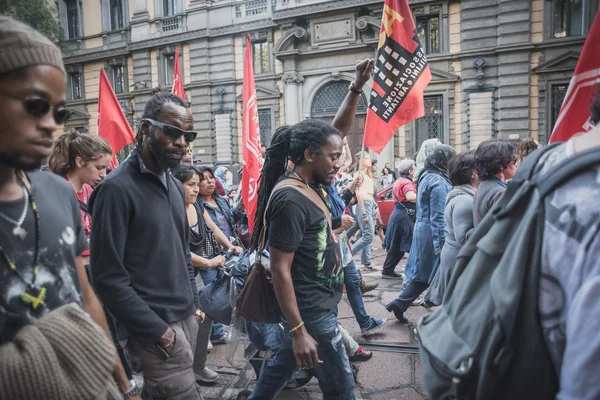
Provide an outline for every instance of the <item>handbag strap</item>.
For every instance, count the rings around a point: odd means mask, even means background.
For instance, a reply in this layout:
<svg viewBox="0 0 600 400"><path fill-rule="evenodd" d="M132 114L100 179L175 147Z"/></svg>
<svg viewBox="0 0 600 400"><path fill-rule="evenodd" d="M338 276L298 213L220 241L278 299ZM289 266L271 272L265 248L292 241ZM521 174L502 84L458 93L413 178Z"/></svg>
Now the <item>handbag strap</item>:
<svg viewBox="0 0 600 400"><path fill-rule="evenodd" d="M322 210L325 215L329 227L331 232L332 226L332 220L331 213L324 199L320 196L312 189L307 184L295 179L291 178L280 182L273 189L269 198L263 219L263 226L259 238L259 249L261 253L266 247L266 229L267 225L266 216L274 194L279 190L285 188L293 188L302 194Z"/></svg>

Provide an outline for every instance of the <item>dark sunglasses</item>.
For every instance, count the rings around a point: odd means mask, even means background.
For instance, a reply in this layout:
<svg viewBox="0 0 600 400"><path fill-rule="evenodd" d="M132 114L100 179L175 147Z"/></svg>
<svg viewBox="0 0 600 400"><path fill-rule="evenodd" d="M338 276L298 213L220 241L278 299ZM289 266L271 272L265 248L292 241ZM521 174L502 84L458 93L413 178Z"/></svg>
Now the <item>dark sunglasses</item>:
<svg viewBox="0 0 600 400"><path fill-rule="evenodd" d="M165 136L172 140L177 140L183 135L187 143L191 143L195 140L198 133L194 131L186 131L174 126L162 123L148 118L146 118L141 121L146 121L156 127L161 128Z"/></svg>
<svg viewBox="0 0 600 400"><path fill-rule="evenodd" d="M51 105L48 100L38 97L34 97L23 99L9 93L4 92L0 92L0 95L20 101L28 114L33 117L38 119L44 117L52 110L54 119L57 124L61 125L68 120L71 115L71 111L67 109L62 105L57 107Z"/></svg>

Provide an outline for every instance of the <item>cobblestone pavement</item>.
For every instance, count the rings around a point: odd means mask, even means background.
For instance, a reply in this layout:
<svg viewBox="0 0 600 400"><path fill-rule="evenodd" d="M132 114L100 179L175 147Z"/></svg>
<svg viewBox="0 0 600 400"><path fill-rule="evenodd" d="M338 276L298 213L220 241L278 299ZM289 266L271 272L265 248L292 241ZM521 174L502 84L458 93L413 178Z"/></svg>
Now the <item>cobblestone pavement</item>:
<svg viewBox="0 0 600 400"><path fill-rule="evenodd" d="M355 364L358 370L355 394L357 399L382 400L418 400L427 398L421 377L417 345L414 329L420 317L428 312L424 307L411 307L406 314L410 322L406 325L398 323L393 316L383 307L397 296L402 284L402 280L380 279L385 253L376 237L373 250L373 264L376 269L363 271L363 278L368 281L380 281L380 287L364 296L365 307L368 313L375 318L388 318L388 322L380 332L365 339L361 334L345 294L339 306L339 322L354 338L360 345L375 354L369 362ZM240 369L232 367L226 360L227 345L215 345L208 358L208 366L219 372L220 379L214 384L202 386L204 400L229 399L236 399L238 394L248 385L249 390L254 387L253 370L248 365ZM313 378L309 383L298 389L284 391L276 398L282 400L323 399L317 380ZM402 273L406 257L395 271Z"/></svg>

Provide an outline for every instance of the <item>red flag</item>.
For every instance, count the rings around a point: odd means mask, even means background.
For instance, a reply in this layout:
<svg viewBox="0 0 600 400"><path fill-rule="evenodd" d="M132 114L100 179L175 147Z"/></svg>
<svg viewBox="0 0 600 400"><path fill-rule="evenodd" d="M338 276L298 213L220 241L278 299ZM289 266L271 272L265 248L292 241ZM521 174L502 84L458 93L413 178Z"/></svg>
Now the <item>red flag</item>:
<svg viewBox="0 0 600 400"><path fill-rule="evenodd" d="M98 103L98 134L107 140L113 152L113 159L109 167L113 169L119 166L115 155L127 145L134 141L135 136L129 124L103 68L100 73L100 77Z"/></svg>
<svg viewBox="0 0 600 400"><path fill-rule="evenodd" d="M246 51L244 65L243 88L243 150L242 197L247 213L249 230L253 232L258 198L258 181L260 172L263 162L262 158L256 93L252 52L252 45L250 35L247 38Z"/></svg>
<svg viewBox="0 0 600 400"><path fill-rule="evenodd" d="M550 143L566 141L574 135L590 130L592 127L590 120L590 107L600 81L600 10L599 10L588 35L566 94L560 111L558 116L550 139Z"/></svg>
<svg viewBox="0 0 600 400"><path fill-rule="evenodd" d="M364 139L364 145L379 154L394 135L398 128L424 115L423 91L431 80L431 74L424 51L415 32L415 26L407 0L385 0L382 23L369 107L367 114Z"/></svg>
<svg viewBox="0 0 600 400"><path fill-rule="evenodd" d="M177 46L175 51L174 68L174 72L172 86L172 93L176 95L181 98L185 102L186 100L185 95L183 87L183 83L181 78L180 71L179 51Z"/></svg>

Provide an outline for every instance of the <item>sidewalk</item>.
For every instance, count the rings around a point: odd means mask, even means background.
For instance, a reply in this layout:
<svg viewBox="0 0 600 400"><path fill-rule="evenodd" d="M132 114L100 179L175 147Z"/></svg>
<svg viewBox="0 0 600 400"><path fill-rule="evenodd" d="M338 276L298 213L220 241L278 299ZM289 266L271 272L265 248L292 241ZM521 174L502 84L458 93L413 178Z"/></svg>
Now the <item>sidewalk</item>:
<svg viewBox="0 0 600 400"><path fill-rule="evenodd" d="M384 306L398 295L402 280L380 279L381 269L385 256L378 239L374 241L373 264L376 269L371 271L363 271L363 278L368 281L380 281L379 288L365 295L364 300L367 313L376 318L388 318L388 322L380 332L366 339L361 334L345 295L339 305L339 322L363 348L373 351L374 355L370 362L353 364L358 368L356 388L355 392L357 399L388 400L418 400L427 398L422 384L418 354L418 344L415 337L414 328L420 317L428 312L424 307L411 307L405 315L410 321L408 325L401 324L395 320L394 316L386 311ZM202 387L202 393L205 400L227 399L235 399L253 374L252 368L247 367L241 370L231 367L225 358L226 345L216 345L209 355L207 364L222 375L216 383ZM276 398L282 400L323 399L317 380L313 378L308 384L298 389L284 391ZM402 272L406 256L396 271ZM253 388L255 382L251 382L249 388Z"/></svg>

